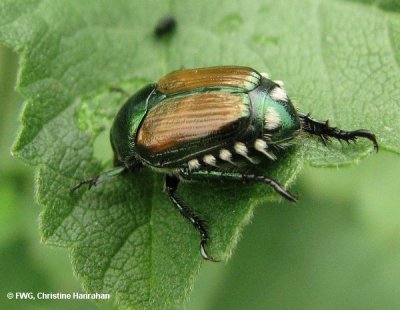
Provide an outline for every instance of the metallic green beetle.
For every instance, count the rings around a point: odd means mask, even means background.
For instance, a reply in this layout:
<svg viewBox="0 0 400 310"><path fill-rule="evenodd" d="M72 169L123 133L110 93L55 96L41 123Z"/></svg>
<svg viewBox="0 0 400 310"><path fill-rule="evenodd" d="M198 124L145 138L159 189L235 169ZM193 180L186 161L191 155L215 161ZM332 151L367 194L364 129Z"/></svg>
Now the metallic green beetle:
<svg viewBox="0 0 400 310"><path fill-rule="evenodd" d="M165 185L169 198L182 215L189 220L200 233L200 252L203 259L214 260L206 251L208 236L204 223L192 210L183 204L176 192L180 180L219 180L266 183L288 200L296 202L296 197L284 189L277 181L265 176L244 173L244 168L257 164L262 157L274 161L281 150L288 146L299 133L304 132L318 136L325 142L331 138L349 142L361 137L371 140L377 151L378 145L374 134L367 130L345 131L329 126L327 121L323 122L312 119L309 115L297 112L286 93L282 81L271 81L267 75L247 67L233 66L220 66L214 67L174 71L160 79L158 83L146 86L128 99L116 116L111 131L111 142L114 153L114 169L102 173L98 176L81 182L73 187L72 192L84 184L93 186L126 172L146 166L165 174Z"/></svg>

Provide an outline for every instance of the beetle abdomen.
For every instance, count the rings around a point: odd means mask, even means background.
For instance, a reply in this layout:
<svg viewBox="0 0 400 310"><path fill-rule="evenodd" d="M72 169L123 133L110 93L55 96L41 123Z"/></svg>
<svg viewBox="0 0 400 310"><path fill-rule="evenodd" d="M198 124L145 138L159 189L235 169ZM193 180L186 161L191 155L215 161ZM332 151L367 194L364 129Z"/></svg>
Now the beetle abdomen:
<svg viewBox="0 0 400 310"><path fill-rule="evenodd" d="M222 91L213 91L214 92L188 94L184 96L178 96L166 99L160 104L155 106L149 111L138 132L136 145L147 150L152 155L175 150L184 145L187 153L198 147L204 147L204 144L199 140L207 141L207 147L220 144L220 140L236 135L244 128L240 124L247 122L250 114L250 100L247 94L243 93L234 93Z"/></svg>
<svg viewBox="0 0 400 310"><path fill-rule="evenodd" d="M260 74L256 71L248 67L234 66L220 66L218 67L180 70L172 72L161 78L157 84L157 91L166 94L171 94L188 91L200 88L235 88L245 91L249 91L258 86L261 78Z"/></svg>

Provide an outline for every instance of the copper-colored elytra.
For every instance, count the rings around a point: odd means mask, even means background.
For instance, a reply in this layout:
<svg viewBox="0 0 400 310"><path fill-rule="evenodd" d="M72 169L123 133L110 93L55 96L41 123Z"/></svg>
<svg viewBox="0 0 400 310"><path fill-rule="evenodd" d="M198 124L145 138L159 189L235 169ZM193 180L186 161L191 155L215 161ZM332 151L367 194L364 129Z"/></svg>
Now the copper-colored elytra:
<svg viewBox="0 0 400 310"><path fill-rule="evenodd" d="M248 67L234 66L220 66L218 67L180 70L172 72L161 78L157 84L157 90L162 93L167 94L177 93L191 90L199 88L214 87L225 87L240 88L247 91L254 89L259 84L260 74L256 71Z"/></svg>
<svg viewBox="0 0 400 310"><path fill-rule="evenodd" d="M232 131L239 130L238 126L230 126L244 117L248 117L250 112L248 94L224 92L214 92L193 94L166 99L162 105L158 105L149 111L138 133L137 140L137 145L146 148L154 153L160 153L188 142L192 142L205 137L217 137L224 130Z"/></svg>

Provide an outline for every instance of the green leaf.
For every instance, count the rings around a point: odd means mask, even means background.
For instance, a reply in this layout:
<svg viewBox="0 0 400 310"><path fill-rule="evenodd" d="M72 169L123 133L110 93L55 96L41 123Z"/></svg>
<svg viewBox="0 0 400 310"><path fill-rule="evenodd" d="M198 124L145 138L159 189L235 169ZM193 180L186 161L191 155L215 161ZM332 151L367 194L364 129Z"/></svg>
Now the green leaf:
<svg viewBox="0 0 400 310"><path fill-rule="evenodd" d="M111 166L112 153L107 138L113 117L126 98L108 90L112 86L120 86L132 93L148 82L155 81L164 74L175 69L229 64L246 65L268 72L275 79L281 79L300 110L312 112L315 118L330 118L332 123L346 129L367 128L376 133L382 149L400 152L398 100L400 96L399 53L400 19L385 1L385 11L373 5L342 1L255 1L237 3L230 1L99 1L6 0L0 4L0 39L21 54L21 64L17 88L26 99L21 132L13 148L13 153L37 168L37 199L44 209L41 219L42 238L46 243L71 248L74 272L89 292L109 292L123 306L157 309L184 302L202 263L199 253L199 236L192 226L179 215L162 192L162 176L148 171L142 171L100 186L90 191L81 190L73 196L69 195L69 188L80 180L95 175ZM185 201L207 221L211 238L210 251L214 257L226 260L233 250L241 230L251 217L254 206L278 197L266 186L187 184L178 189ZM335 142L325 148L319 141L306 137L301 138L299 145L267 169L267 174L287 185L292 182L304 163L322 166L355 163L373 150L368 140L348 147ZM178 20L178 29L172 37L160 40L153 38L152 31L158 19L172 13Z"/></svg>

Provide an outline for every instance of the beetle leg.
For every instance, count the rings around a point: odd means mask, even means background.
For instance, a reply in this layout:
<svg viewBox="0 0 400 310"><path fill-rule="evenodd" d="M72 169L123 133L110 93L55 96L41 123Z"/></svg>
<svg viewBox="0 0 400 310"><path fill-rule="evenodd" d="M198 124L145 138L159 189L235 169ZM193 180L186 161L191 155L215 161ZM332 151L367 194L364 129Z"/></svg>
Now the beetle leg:
<svg viewBox="0 0 400 310"><path fill-rule="evenodd" d="M239 172L229 172L205 170L190 171L186 170L181 170L181 177L187 180L198 180L207 179L211 181L232 181L253 182L262 183L266 184L270 186L278 193L289 201L296 202L298 198L286 190L283 186L273 179L265 176L237 173Z"/></svg>
<svg viewBox="0 0 400 310"><path fill-rule="evenodd" d="M109 89L110 92L115 92L120 93L126 96L127 97L131 96L131 94L130 94L124 89L118 86L110 86Z"/></svg>
<svg viewBox="0 0 400 310"><path fill-rule="evenodd" d="M213 257L209 256L206 251L206 247L208 239L208 234L205 227L205 222L189 208L188 208L176 194L177 189L180 181L178 177L171 175L166 175L165 182L165 187L167 191L169 197L174 206L178 209L181 214L182 215L191 222L193 226L197 229L200 234L200 253L203 259L213 261L217 261Z"/></svg>
<svg viewBox="0 0 400 310"><path fill-rule="evenodd" d="M339 129L335 127L330 127L328 121L319 121L310 117L310 114L299 114L302 129L307 132L311 134L319 136L325 144L330 137L335 138L340 141L343 140L347 142L354 141L359 137L367 138L372 142L374 147L377 152L378 150L378 144L376 138L374 134L368 130L364 129L360 129L353 131L347 131Z"/></svg>
<svg viewBox="0 0 400 310"><path fill-rule="evenodd" d="M84 180L75 185L70 189L70 193L72 193L81 187L82 185L87 184L89 185L89 189L93 186L95 186L117 176L121 175L123 172L127 170L127 169L128 168L119 166L111 170L103 172L97 176L89 179Z"/></svg>

